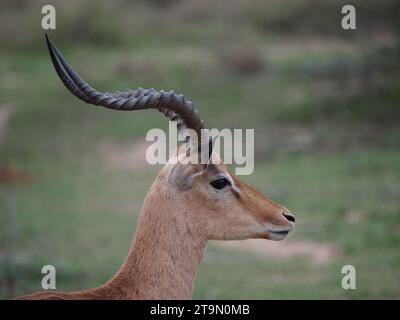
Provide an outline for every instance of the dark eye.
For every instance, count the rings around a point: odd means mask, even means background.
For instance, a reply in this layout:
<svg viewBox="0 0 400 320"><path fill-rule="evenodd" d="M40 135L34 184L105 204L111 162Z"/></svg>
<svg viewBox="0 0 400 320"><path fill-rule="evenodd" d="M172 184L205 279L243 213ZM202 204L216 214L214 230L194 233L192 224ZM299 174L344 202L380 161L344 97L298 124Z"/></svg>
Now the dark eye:
<svg viewBox="0 0 400 320"><path fill-rule="evenodd" d="M231 185L229 181L225 178L220 178L218 179L211 182L210 181L210 185L214 188L219 190Z"/></svg>

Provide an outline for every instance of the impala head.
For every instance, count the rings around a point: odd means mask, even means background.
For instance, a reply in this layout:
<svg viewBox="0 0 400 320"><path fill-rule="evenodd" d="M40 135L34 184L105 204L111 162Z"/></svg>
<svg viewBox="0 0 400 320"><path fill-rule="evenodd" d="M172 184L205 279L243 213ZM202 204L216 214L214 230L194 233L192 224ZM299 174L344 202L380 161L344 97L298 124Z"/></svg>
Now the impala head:
<svg viewBox="0 0 400 320"><path fill-rule="evenodd" d="M282 240L294 227L295 218L287 209L275 203L258 191L239 179L229 170L216 153L212 153L212 163L207 165L197 164L188 164L184 161L180 161L176 164L167 164L161 172L156 182L166 184L171 188L175 204L184 203L185 209L185 217L191 233L196 234L207 239L222 240L239 240L253 238L263 238L273 240ZM178 156L182 159L186 157L186 152L180 152Z"/></svg>
<svg viewBox="0 0 400 320"><path fill-rule="evenodd" d="M209 148L193 147L189 150L185 144L178 151L179 162L170 161L161 171L155 182L157 186L169 191L173 196L172 200L181 210L182 218L186 219L187 225L192 233L207 239L234 240L253 238L262 238L274 240L282 240L294 227L295 218L287 209L275 203L231 173L216 153L209 152ZM48 47L53 64L58 75L68 90L80 99L88 103L113 109L126 111L144 109L156 109L162 112L171 120L177 121L179 129L189 128L194 130L200 138L203 127L203 122L193 104L182 96L171 92L157 91L153 89L141 89L110 93L100 93L87 84L68 64L60 52L46 36ZM183 160L188 156L188 152L208 152L207 157L211 160L208 165L200 164L189 164Z"/></svg>

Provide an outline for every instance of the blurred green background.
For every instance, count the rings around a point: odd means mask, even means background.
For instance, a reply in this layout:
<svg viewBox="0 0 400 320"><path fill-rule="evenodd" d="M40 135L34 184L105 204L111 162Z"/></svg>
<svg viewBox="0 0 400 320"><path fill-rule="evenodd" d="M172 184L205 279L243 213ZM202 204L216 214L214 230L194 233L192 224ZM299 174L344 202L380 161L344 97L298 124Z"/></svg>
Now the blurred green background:
<svg viewBox="0 0 400 320"><path fill-rule="evenodd" d="M143 163L145 133L152 127L167 128L167 121L158 112L146 111L127 114L87 106L72 96L56 77L45 46L41 9L43 4L55 4L57 12L57 29L49 34L75 69L98 90L107 91L142 86L181 92L194 101L209 128L256 128L256 162L254 174L242 178L294 212L298 221L295 232L279 244L268 241L254 242L210 243L195 284L194 298L319 299L400 298L400 37L400 2L393 0L353 0L357 13L357 30L344 31L341 27L341 7L348 2L327 0L240 0L42 1L3 1L0 7L0 299L41 290L42 265L51 264L57 268L57 290L78 290L96 286L107 280L117 271L129 249L143 199L159 168ZM357 271L357 290L341 289L341 267L346 264L354 265Z"/></svg>

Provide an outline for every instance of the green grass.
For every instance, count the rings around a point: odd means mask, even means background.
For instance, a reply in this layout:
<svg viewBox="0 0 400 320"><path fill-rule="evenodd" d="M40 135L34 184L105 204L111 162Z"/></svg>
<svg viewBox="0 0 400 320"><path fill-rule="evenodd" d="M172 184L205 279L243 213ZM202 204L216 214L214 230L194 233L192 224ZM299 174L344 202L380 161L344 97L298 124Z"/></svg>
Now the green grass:
<svg viewBox="0 0 400 320"><path fill-rule="evenodd" d="M302 3L292 11L274 1L270 4L288 26L285 32L276 34L275 18L244 5L234 4L221 15L214 16L209 7L188 3L177 11L141 4L122 13L119 21L104 22L105 10L116 10L115 5L100 6L87 23L88 30L82 33L69 21L77 9L60 3L60 27L51 36L74 68L96 88L105 91L143 86L182 92L198 105L207 127L256 128L256 164L254 174L242 178L294 212L298 222L289 242L309 241L333 245L340 252L326 263L317 264L307 257L258 257L249 252L227 250L211 242L196 281L194 298L233 298L278 299L341 298L400 298L400 201L400 151L398 61L394 58L388 74L378 62L370 76L372 81L365 83L361 70L366 66L364 39L326 38L319 33L310 36L310 26L321 23L319 19L299 29L307 30L305 38L290 29L303 22L292 20L295 13L304 9ZM167 128L167 121L157 112L120 113L85 105L67 92L56 77L44 45L43 33L24 27L27 34L14 31L0 36L0 41L11 43L8 49L0 52L0 106L12 111L6 134L0 145L0 165L7 164L32 176L32 182L24 184L0 184L0 298L8 298L41 289L41 267L48 263L57 267L57 290L78 290L96 286L107 280L118 270L130 246L142 202L159 168L126 169L110 165L98 149L103 142L122 144L143 140L148 128ZM256 49L253 58L263 67L255 73L245 74L235 71L223 58L242 43ZM344 291L341 287L341 266L353 264L357 271L357 290ZM25 26L33 25L29 4L25 13L9 8L8 15L25 22ZM115 35L127 27L135 31L101 42L107 34ZM78 21L85 21L89 5L79 14ZM263 2L253 0L255 8L264 8ZM368 52L380 46L371 40ZM7 26L11 19L0 19L2 26ZM351 65L353 69L341 68L343 61ZM153 21L159 21L149 29L143 28ZM181 11L186 19L177 19ZM167 23L174 18L177 24Z"/></svg>

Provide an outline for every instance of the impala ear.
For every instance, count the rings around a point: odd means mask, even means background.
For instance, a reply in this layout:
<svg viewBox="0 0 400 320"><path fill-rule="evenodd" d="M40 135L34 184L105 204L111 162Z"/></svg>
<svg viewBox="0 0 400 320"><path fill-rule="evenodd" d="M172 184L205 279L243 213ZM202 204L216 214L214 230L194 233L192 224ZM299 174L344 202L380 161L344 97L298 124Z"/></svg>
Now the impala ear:
<svg viewBox="0 0 400 320"><path fill-rule="evenodd" d="M198 163L202 164L205 169L210 163L212 159L212 154L216 139L220 136L210 137L207 136L206 142L205 142L199 146L200 145L190 146L186 151L186 157L189 158L193 159Z"/></svg>
<svg viewBox="0 0 400 320"><path fill-rule="evenodd" d="M182 190L188 189L192 187L196 177L202 175L212 162L212 154L215 141L219 136L215 137L208 137L208 140L200 146L192 146L188 147L184 154L186 157L181 159L178 163L173 166L170 171L168 177L169 182L177 187Z"/></svg>
<svg viewBox="0 0 400 320"><path fill-rule="evenodd" d="M193 185L195 178L203 173L204 170L200 164L195 165L191 165L179 163L174 165L169 173L168 178L169 182L176 187L181 190L185 190L190 189Z"/></svg>

